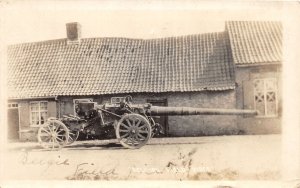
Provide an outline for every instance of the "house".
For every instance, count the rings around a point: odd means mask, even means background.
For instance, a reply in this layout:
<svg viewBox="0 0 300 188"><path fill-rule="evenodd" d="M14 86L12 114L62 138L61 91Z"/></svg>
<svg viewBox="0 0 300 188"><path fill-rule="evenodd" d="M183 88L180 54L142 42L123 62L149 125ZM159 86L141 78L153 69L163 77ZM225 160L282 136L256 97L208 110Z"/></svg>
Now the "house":
<svg viewBox="0 0 300 188"><path fill-rule="evenodd" d="M275 94L270 93L268 89L263 90L263 105L255 98L261 97L260 92L255 86L261 79L264 85L269 86L272 81L265 81L265 77L261 78L261 73L271 80L275 78L269 74L277 76L275 82L279 81L280 75L280 52L276 59L272 59L271 55L273 48L268 48L273 43L276 33L272 36L268 35L270 27L264 27L275 23L255 22L259 27L250 29L248 22L227 22L225 31L221 32L145 40L141 39L115 38L81 38L81 28L79 23L67 23L67 38L55 40L12 45L8 49L8 71L9 110L9 130L12 136L24 140L36 140L36 131L45 121L49 117L60 117L65 114L74 114L74 104L77 100L87 98L99 103L109 102L112 96L124 96L130 94L133 98L134 103L150 103L161 106L184 106L214 108L255 108L261 110L259 118L255 118L231 116L194 116L162 117L155 119L162 124L167 136L188 136L271 133L280 131L279 96L279 86L274 89ZM269 98L274 95L276 99L275 114L269 110L274 109ZM267 48L263 51L251 49L251 47ZM261 42L258 35L263 35L263 39L268 41ZM251 89L251 95L245 94ZM262 105L268 111L262 111ZM279 60L275 62L269 62L270 60ZM253 35L256 40L249 38ZM277 122L274 129L273 122ZM271 69L272 65L277 67ZM245 34L246 30L250 34ZM253 128L248 128L253 124Z"/></svg>
<svg viewBox="0 0 300 188"><path fill-rule="evenodd" d="M282 60L282 26L280 22L256 21L249 22L233 21L231 22L227 22L225 32L229 35L232 52L233 60L236 67L235 72L237 85L236 90L236 100L237 108L258 109L259 115L255 118L238 117L238 128L246 134L256 134L277 133L281 132L282 95L282 84L281 80Z"/></svg>

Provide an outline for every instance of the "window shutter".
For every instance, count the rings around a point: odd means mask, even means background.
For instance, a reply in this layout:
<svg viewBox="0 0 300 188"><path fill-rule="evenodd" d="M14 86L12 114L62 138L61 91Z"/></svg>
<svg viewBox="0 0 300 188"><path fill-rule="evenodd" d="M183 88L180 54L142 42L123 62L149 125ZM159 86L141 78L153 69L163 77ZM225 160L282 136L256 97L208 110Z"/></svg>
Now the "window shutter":
<svg viewBox="0 0 300 188"><path fill-rule="evenodd" d="M244 102L243 100L244 105L244 109L254 109L254 90L253 81L244 81L243 84L243 88Z"/></svg>

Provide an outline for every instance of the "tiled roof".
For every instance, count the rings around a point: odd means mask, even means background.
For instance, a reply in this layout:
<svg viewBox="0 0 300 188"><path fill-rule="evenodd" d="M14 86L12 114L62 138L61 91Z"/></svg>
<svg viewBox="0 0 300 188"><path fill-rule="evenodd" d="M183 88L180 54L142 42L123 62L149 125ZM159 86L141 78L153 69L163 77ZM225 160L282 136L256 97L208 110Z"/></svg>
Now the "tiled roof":
<svg viewBox="0 0 300 188"><path fill-rule="evenodd" d="M19 44L10 46L8 50L8 62L9 70L8 89L10 98L28 98L52 96L81 95L90 95L143 92L175 92L213 90L223 90L234 89L235 78L234 77L234 68L230 50L229 38L223 33L212 33L195 35L147 40L137 39L113 38L94 38L82 39L79 45L68 45L66 39L33 43Z"/></svg>
<svg viewBox="0 0 300 188"><path fill-rule="evenodd" d="M233 55L234 62L237 64L246 64L261 63L280 62L282 57L282 26L280 22L258 21L231 21L226 23L226 30L228 31Z"/></svg>

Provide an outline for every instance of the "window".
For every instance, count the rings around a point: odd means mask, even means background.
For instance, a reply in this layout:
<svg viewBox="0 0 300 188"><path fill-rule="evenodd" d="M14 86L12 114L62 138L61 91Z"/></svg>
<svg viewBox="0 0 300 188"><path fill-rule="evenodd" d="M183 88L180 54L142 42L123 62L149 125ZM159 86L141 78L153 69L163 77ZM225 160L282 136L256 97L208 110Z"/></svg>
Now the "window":
<svg viewBox="0 0 300 188"><path fill-rule="evenodd" d="M44 124L44 123L47 119L47 115L48 109L47 107L48 103L44 101L37 101L35 102L30 102L30 113L31 125L40 125Z"/></svg>
<svg viewBox="0 0 300 188"><path fill-rule="evenodd" d="M8 107L9 109L18 108L18 103L8 103Z"/></svg>
<svg viewBox="0 0 300 188"><path fill-rule="evenodd" d="M79 116L76 112L76 110L78 107L78 103L81 102L86 102L91 101L92 103L93 99L91 98L85 98L83 99L73 99L74 107L74 115Z"/></svg>
<svg viewBox="0 0 300 188"><path fill-rule="evenodd" d="M257 109L259 113L258 115L260 116L273 117L278 115L278 104L277 83L277 79L275 78L267 78L265 79L255 79L254 82L254 104L256 111Z"/></svg>

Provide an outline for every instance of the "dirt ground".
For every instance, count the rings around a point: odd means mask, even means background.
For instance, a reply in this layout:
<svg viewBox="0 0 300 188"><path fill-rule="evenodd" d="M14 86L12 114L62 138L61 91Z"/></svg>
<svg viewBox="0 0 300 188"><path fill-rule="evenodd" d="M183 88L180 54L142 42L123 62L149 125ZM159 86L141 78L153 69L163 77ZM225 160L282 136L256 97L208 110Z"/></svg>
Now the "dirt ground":
<svg viewBox="0 0 300 188"><path fill-rule="evenodd" d="M182 138L164 138L152 139L149 144L139 149L135 150L123 148L113 140L107 141L79 141L58 151L48 151L40 148L38 143L9 143L6 149L1 151L1 172L0 176L2 180L280 180L281 152L281 135L272 135L254 136L250 136L224 136L204 137Z"/></svg>

